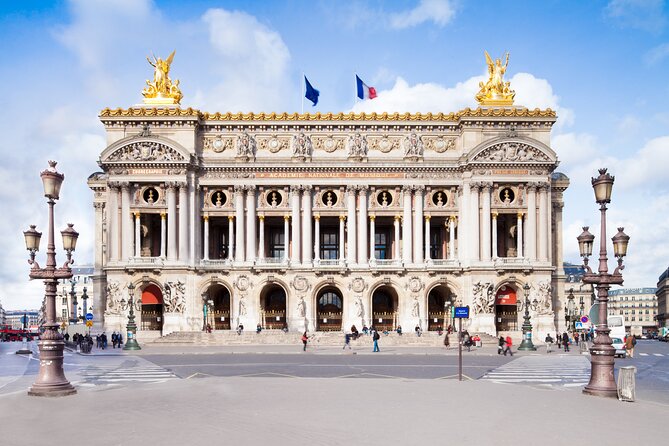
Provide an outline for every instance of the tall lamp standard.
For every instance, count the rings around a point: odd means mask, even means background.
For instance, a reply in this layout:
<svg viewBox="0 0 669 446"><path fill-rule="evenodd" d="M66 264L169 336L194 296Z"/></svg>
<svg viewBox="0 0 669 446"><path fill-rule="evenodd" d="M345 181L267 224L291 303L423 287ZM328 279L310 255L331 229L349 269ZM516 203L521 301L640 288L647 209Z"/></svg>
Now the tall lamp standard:
<svg viewBox="0 0 669 446"><path fill-rule="evenodd" d="M136 335L137 327L135 322L134 309L134 291L135 287L132 282L128 284L128 292L129 296L128 300L129 310L127 328L127 338L123 350L142 350L138 343L136 339Z"/></svg>
<svg viewBox="0 0 669 446"><path fill-rule="evenodd" d="M584 394L607 397L617 397L617 390L614 375L614 360L615 350L609 335L610 331L607 321L608 305L608 292L611 285L623 285L622 271L624 267L622 263L627 251L630 236L625 235L622 227L618 228L618 232L612 239L614 251L614 255L618 260L618 265L612 274L608 273L608 260L606 246L606 215L607 205L610 201L614 177L607 173L607 168L599 169L600 176L591 179L596 201L600 206L601 224L599 262L598 273L593 273L588 263L588 259L591 255L595 237L588 231L588 227L583 227L583 233L577 237L580 254L583 258L586 271L583 277L583 283L594 285L597 291L598 315L595 340L590 350L591 354L591 373L590 380L583 390Z"/></svg>
<svg viewBox="0 0 669 446"><path fill-rule="evenodd" d="M82 293L82 300L83 304L82 311L82 316L84 319L85 321L85 317L87 313L87 298L88 300L87 291L87 287L84 287Z"/></svg>
<svg viewBox="0 0 669 446"><path fill-rule="evenodd" d="M570 331L574 328L573 324L575 312L575 303L574 301L575 297L573 293L573 288L570 288L569 293L567 296L567 302L565 314L565 330Z"/></svg>
<svg viewBox="0 0 669 446"><path fill-rule="evenodd" d="M78 320L77 311L77 305L78 305L75 288L76 281L73 279L69 282L71 282L71 290L69 294L70 294L71 298L71 310L70 323L75 324L76 324Z"/></svg>
<svg viewBox="0 0 669 446"><path fill-rule="evenodd" d="M536 347L533 345L532 338L532 326L530 322L529 308L530 306L529 294L530 288L527 283L523 286L524 294L524 304L525 308L524 317L524 322L521 328L522 328L523 339L518 349L520 351L535 351Z"/></svg>
<svg viewBox="0 0 669 446"><path fill-rule="evenodd" d="M58 279L70 279L73 275L70 266L73 262L71 255L75 249L78 236L71 223L61 233L65 252L68 260L58 269L56 262L54 235L54 206L59 197L60 188L64 179L64 175L56 171L56 161L49 161L49 168L40 173L43 184L44 192L49 207L48 238L46 257L46 268L41 268L35 260L35 254L39 249L41 233L36 230L36 226L32 224L24 234L27 250L31 253L28 262L31 266L29 277L33 279L43 279L45 284L45 304L46 314L44 326L44 331L38 344L40 355L40 369L36 380L27 394L34 396L63 396L75 394L76 390L66 378L63 369L63 354L64 344L62 335L58 331L59 326L56 320L56 307L55 303Z"/></svg>

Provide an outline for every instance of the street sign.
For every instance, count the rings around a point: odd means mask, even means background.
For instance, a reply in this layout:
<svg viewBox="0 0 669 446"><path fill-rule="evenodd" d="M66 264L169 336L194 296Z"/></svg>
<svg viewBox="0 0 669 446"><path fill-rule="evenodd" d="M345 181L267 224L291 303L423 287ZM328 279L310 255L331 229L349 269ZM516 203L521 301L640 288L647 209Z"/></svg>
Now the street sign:
<svg viewBox="0 0 669 446"><path fill-rule="evenodd" d="M580 322L584 324L588 322L589 320L588 316L582 316L580 320Z"/></svg>
<svg viewBox="0 0 669 446"><path fill-rule="evenodd" d="M576 321L575 324L575 329L580 330L584 328L583 326L583 322L580 321Z"/></svg>
<svg viewBox="0 0 669 446"><path fill-rule="evenodd" d="M86 326L90 328L91 327L93 326L93 322L89 320L87 321L86 322Z"/></svg>
<svg viewBox="0 0 669 446"><path fill-rule="evenodd" d="M469 318L469 308L470 307L467 306L463 307L455 307L454 313L454 317L457 318Z"/></svg>
<svg viewBox="0 0 669 446"><path fill-rule="evenodd" d="M85 316L86 321L92 321L94 317L92 313L87 313Z"/></svg>

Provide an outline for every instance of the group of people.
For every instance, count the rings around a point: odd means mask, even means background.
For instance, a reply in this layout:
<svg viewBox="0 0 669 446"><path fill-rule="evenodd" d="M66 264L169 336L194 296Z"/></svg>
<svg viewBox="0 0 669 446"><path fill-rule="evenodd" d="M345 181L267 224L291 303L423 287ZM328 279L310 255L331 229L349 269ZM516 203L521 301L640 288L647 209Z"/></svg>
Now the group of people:
<svg viewBox="0 0 669 446"><path fill-rule="evenodd" d="M589 336L584 333L574 333L572 338L566 331L561 334L557 333L555 339L550 335L550 333L546 335L545 341L547 348L547 353L551 353L553 343L556 344L558 349L562 347L564 352L569 352L570 350L569 346L572 341L577 345L579 345L579 341L581 342L585 342Z"/></svg>
<svg viewBox="0 0 669 446"><path fill-rule="evenodd" d="M120 333L113 332L111 336L111 337L113 348L121 348L121 347L123 343L123 338L121 333L119 332Z"/></svg>
<svg viewBox="0 0 669 446"><path fill-rule="evenodd" d="M507 335L506 337L502 336L499 337L498 344L498 355L502 353L505 357L506 356L508 352L512 357L513 355L512 349L513 343L511 336Z"/></svg>

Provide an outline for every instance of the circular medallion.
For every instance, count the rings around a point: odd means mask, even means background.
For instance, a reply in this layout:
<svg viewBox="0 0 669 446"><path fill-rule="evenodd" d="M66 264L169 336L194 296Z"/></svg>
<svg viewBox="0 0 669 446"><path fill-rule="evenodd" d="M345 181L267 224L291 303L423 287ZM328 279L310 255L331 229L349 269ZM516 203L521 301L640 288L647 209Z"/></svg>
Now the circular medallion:
<svg viewBox="0 0 669 446"><path fill-rule="evenodd" d="M365 287L365 283L363 278L358 277L353 280L351 288L354 292L359 292L357 293L364 291Z"/></svg>
<svg viewBox="0 0 669 446"><path fill-rule="evenodd" d="M240 276L238 279L236 284L238 289L241 291L246 291L249 287L250 284L247 276Z"/></svg>
<svg viewBox="0 0 669 446"><path fill-rule="evenodd" d="M323 141L323 147L326 152L332 152L336 150L337 146L337 141L331 137L328 138Z"/></svg>
<svg viewBox="0 0 669 446"><path fill-rule="evenodd" d="M270 152L275 153L281 150L281 143L278 138L274 137L272 137L268 142L268 148Z"/></svg>
<svg viewBox="0 0 669 446"><path fill-rule="evenodd" d="M219 153L225 150L224 144L221 138L215 138L212 144L213 151Z"/></svg>
<svg viewBox="0 0 669 446"><path fill-rule="evenodd" d="M442 153L446 151L447 146L446 141L442 138L438 138L440 139L435 140L433 144L434 150L439 153Z"/></svg>
<svg viewBox="0 0 669 446"><path fill-rule="evenodd" d="M377 148L382 152L387 153L391 151L393 145L389 138L385 137L383 137L378 141Z"/></svg>

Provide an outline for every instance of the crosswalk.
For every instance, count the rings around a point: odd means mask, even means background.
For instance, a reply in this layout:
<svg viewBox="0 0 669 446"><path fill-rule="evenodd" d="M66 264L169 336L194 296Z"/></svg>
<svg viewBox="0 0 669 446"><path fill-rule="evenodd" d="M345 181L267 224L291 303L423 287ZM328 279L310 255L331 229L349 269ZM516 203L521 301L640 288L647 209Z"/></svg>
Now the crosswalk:
<svg viewBox="0 0 669 446"><path fill-rule="evenodd" d="M641 356L651 356L660 357L669 356L661 353L651 353L653 354L645 353L638 353L640 357Z"/></svg>
<svg viewBox="0 0 669 446"><path fill-rule="evenodd" d="M83 369L79 372L85 382L96 384L104 384L133 382L147 382L154 383L165 382L172 379L178 379L177 375L159 366L151 364L152 365L144 365L122 366L117 365L101 366L90 366Z"/></svg>
<svg viewBox="0 0 669 446"><path fill-rule="evenodd" d="M563 355L553 356L524 356L490 371L480 379L501 383L515 383L537 385L572 387L584 385L588 383L590 376L590 364L587 358L579 356Z"/></svg>

